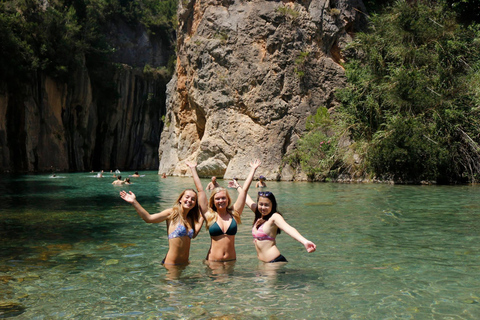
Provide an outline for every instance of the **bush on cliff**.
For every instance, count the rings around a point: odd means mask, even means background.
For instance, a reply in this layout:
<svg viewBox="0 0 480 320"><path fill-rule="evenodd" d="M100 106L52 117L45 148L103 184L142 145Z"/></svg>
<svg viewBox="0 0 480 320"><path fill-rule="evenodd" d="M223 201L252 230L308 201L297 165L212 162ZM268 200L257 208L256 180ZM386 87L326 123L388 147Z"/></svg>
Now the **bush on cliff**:
<svg viewBox="0 0 480 320"><path fill-rule="evenodd" d="M480 178L480 33L478 25L465 26L458 24L452 11L438 3L420 1L410 4L398 1L384 13L372 16L369 31L358 34L349 49L355 53L356 58L345 65L348 86L338 91L337 96L341 103L336 109L335 118L343 127L337 127L332 136L339 136L343 130L348 130L350 138L356 142L349 146L349 152L353 152L363 159L363 170L371 176L388 177L398 181L434 180L441 183L475 182ZM340 173L347 171L353 166L352 157L339 157L335 170ZM314 150L302 149L301 160L316 155ZM310 139L314 138L311 130L299 143L300 148ZM339 145L337 149L342 150L345 146Z"/></svg>

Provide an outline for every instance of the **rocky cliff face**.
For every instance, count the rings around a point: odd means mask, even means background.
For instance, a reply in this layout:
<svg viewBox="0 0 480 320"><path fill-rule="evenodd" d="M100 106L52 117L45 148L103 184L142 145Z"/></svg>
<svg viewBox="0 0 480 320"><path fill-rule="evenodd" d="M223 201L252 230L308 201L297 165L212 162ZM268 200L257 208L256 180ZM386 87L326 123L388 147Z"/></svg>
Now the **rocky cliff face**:
<svg viewBox="0 0 480 320"><path fill-rule="evenodd" d="M297 172L282 162L283 156L293 149L305 129L306 117L315 113L319 106L331 107L335 105L334 90L344 84L344 70L341 65L342 59L342 48L351 38L353 32L360 29L366 22L364 3L356 0L318 0L295 2L223 0L196 1L180 2L178 15L180 24L177 36L177 63L176 74L167 87L167 107L166 124L162 133L159 150L160 158L159 173L178 175L189 174L184 161L197 161L199 174L203 176L237 177L244 178L249 170L249 162L258 157L263 163L258 173L274 180L302 180L307 178L302 172Z"/></svg>
<svg viewBox="0 0 480 320"><path fill-rule="evenodd" d="M22 95L5 85L0 91L0 172L7 171L31 172L56 170L63 171L72 171L122 169L137 170L158 168L158 147L162 126L161 118L164 112L166 77L155 73L145 74L142 68L132 68L133 62L132 57L138 55L142 59L134 65L142 66L148 63L153 67L165 65L171 52L167 44L151 40L144 29L131 30L124 24L116 24L111 27L122 38L115 40L117 69L113 74L106 76L114 83L118 97L109 101L99 98L105 93L92 85L91 73L86 65L72 75L67 84L52 79L40 72L22 87ZM163 51L154 50L155 47L164 47ZM137 44L133 50L131 44Z"/></svg>

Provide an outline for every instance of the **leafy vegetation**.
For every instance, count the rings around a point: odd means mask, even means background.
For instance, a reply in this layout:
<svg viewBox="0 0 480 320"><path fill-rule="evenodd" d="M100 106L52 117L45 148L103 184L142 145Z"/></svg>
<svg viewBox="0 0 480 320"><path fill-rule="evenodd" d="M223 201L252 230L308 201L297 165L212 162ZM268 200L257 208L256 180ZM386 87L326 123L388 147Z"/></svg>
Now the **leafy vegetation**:
<svg viewBox="0 0 480 320"><path fill-rule="evenodd" d="M296 156L297 161L308 174L317 179L330 175L344 172L373 176L400 181L434 180L440 183L476 182L480 177L480 30L476 24L466 26L458 23L454 12L446 7L442 2L434 3L419 1L409 4L404 1L398 1L383 13L372 15L369 32L358 34L348 50L352 50L356 55L355 59L346 64L347 86L337 92L341 105L335 109L335 124L318 122L299 143L299 152ZM328 139L337 143L335 151L321 153L312 146ZM346 143L346 131L351 142ZM313 149L305 148L307 144ZM323 131L324 137L318 134Z"/></svg>
<svg viewBox="0 0 480 320"><path fill-rule="evenodd" d="M102 75L109 74L108 69L116 67L110 63L110 56L114 51L106 39L107 26L109 22L121 20L131 24L143 24L152 36L158 35L170 39L176 24L176 0L159 1L149 0L136 1L122 0L60 0L48 1L26 0L0 1L0 83L8 83L11 87L14 82L20 84L27 80L34 72L41 71L66 83L73 72L83 65L85 58L87 66L92 72L93 81L98 81L98 85L103 85Z"/></svg>

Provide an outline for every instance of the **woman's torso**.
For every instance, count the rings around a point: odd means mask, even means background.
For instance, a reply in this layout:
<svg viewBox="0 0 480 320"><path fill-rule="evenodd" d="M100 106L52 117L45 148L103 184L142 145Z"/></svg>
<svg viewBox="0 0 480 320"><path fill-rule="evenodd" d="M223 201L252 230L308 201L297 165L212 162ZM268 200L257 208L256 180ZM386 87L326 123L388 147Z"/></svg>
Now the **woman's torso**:
<svg viewBox="0 0 480 320"><path fill-rule="evenodd" d="M254 242L257 253L257 256L261 261L268 262L272 261L280 255L280 252L276 245L275 239L277 234L277 229L276 225L271 221L274 219L270 219L265 222L259 227L254 226L252 229L252 235L255 234L258 236L257 240L254 236Z"/></svg>
<svg viewBox="0 0 480 320"><path fill-rule="evenodd" d="M235 236L237 232L237 223L231 214L226 214L223 218L218 215L214 223L209 226L209 231L211 238L211 246L207 255L206 259L212 261L227 261L236 259L235 244Z"/></svg>
<svg viewBox="0 0 480 320"><path fill-rule="evenodd" d="M169 249L165 258L164 263L167 264L184 264L188 263L189 259L189 254L191 242L191 237L192 239L194 231L192 226L186 226L180 223L173 223L169 220L167 220L167 228L169 245Z"/></svg>

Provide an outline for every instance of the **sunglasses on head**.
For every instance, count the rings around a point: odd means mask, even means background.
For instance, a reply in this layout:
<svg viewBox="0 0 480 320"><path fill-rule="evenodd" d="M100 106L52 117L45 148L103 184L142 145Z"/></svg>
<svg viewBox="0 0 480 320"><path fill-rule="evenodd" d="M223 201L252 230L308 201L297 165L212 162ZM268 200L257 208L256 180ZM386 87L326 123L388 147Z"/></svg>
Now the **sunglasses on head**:
<svg viewBox="0 0 480 320"><path fill-rule="evenodd" d="M264 197L268 197L272 195L272 193L268 191L266 192L258 192L258 196Z"/></svg>

